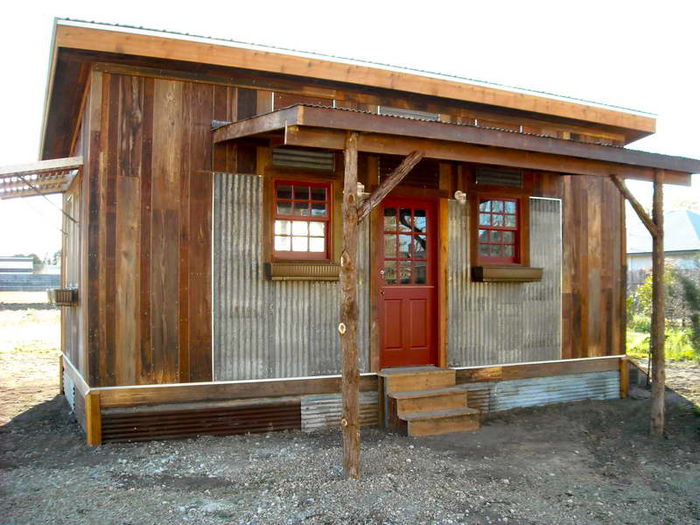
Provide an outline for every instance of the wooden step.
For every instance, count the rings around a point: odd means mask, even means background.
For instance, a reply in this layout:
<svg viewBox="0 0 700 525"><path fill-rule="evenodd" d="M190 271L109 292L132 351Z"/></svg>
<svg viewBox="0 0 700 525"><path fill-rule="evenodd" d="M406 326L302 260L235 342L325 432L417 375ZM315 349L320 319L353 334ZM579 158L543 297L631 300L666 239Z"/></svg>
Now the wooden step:
<svg viewBox="0 0 700 525"><path fill-rule="evenodd" d="M401 416L401 419L407 422L407 432L409 436L425 436L440 435L458 432L465 432L475 430L479 428L479 411L475 409L466 408L419 413Z"/></svg>
<svg viewBox="0 0 700 525"><path fill-rule="evenodd" d="M397 413L399 417L406 414L440 411L467 407L467 391L460 387L452 387L439 389L397 392L391 393L390 396L395 404Z"/></svg>
<svg viewBox="0 0 700 525"><path fill-rule="evenodd" d="M380 374L384 377L385 385L385 391L390 394L397 392L413 391L437 389L456 386L456 371L451 369L444 369L433 367L408 367L382 370Z"/></svg>

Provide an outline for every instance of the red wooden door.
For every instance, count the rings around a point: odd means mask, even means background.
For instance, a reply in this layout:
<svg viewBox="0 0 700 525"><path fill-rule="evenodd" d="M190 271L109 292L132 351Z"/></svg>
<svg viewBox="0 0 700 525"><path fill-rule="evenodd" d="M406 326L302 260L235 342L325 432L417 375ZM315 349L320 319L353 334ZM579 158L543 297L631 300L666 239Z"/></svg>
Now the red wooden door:
<svg viewBox="0 0 700 525"><path fill-rule="evenodd" d="M382 204L382 223L377 230L378 254L375 270L378 281L379 299L379 319L381 339L381 355L380 364L382 368L391 367L437 364L436 307L437 289L436 284L437 208L435 200L399 198L386 198Z"/></svg>

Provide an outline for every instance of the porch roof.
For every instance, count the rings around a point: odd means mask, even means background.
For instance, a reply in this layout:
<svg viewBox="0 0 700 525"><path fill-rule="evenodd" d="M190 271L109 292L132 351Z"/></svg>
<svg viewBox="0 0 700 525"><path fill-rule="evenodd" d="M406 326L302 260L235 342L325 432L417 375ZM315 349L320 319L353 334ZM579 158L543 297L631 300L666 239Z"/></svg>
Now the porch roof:
<svg viewBox="0 0 700 525"><path fill-rule="evenodd" d="M470 125L430 121L337 108L306 105L296 105L223 126L214 131L214 143L253 138L266 139L277 145L343 150L345 143L345 132L360 131L358 151L379 154L406 155L413 151L422 151L425 157L443 160L480 163L581 175L608 176L612 174L622 177L653 180L654 170L664 170L666 183L690 185L690 174L700 173L700 160L658 154L599 144L586 143L514 131Z"/></svg>
<svg viewBox="0 0 700 525"><path fill-rule="evenodd" d="M70 157L68 158L54 159L34 162L28 164L0 167L0 199L8 199L31 196L61 193L67 190L71 182L83 166L83 157Z"/></svg>

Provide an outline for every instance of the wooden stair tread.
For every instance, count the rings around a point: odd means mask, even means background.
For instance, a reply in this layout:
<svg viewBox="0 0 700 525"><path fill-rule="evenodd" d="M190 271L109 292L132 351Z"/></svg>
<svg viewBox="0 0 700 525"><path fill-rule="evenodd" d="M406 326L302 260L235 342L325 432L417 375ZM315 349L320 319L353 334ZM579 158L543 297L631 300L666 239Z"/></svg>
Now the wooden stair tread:
<svg viewBox="0 0 700 525"><path fill-rule="evenodd" d="M440 368L433 366L420 366L418 367L402 367L382 369L378 374L379 375L385 377L412 376L417 375L441 373L448 373L453 370L446 368Z"/></svg>
<svg viewBox="0 0 700 525"><path fill-rule="evenodd" d="M468 392L464 388L457 386L452 387L446 387L442 388L425 390L405 391L393 392L388 395L396 399L409 399L445 395Z"/></svg>
<svg viewBox="0 0 700 525"><path fill-rule="evenodd" d="M428 412L424 412L401 415L400 418L408 422L425 420L449 418L452 417L470 415L477 415L480 413L478 409L468 408L461 408L457 409L452 409L440 411Z"/></svg>

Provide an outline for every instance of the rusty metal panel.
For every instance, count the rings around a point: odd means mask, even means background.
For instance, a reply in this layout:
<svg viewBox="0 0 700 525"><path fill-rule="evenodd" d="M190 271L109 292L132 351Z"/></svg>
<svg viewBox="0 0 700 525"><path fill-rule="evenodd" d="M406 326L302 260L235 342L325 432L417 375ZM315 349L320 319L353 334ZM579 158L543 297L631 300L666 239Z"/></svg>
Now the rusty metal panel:
<svg viewBox="0 0 700 525"><path fill-rule="evenodd" d="M339 286L337 282L319 281L269 281L264 277L262 228L263 214L262 179L255 175L216 174L214 178L213 243L213 327L214 339L213 364L215 380L260 379L334 374L340 372L340 352L337 331L339 312ZM367 371L369 339L368 256L368 228L366 224L361 227L358 260L359 334L361 371Z"/></svg>
<svg viewBox="0 0 700 525"><path fill-rule="evenodd" d="M448 335L448 362L450 366L473 366L559 359L561 354L561 271L562 257L561 200L530 198L530 259L532 267L543 267L542 281L527 283L472 282L469 255L469 209L453 200L449 201L449 217L448 234L449 238L448 283L449 318Z"/></svg>
<svg viewBox="0 0 700 525"><path fill-rule="evenodd" d="M310 431L325 428L339 428L342 411L342 399L340 394L330 394L326 395L317 395L305 396L301 398L301 427L303 431ZM360 405L360 426L376 426L378 422L378 410L379 396L377 392L361 392L359 401Z"/></svg>

